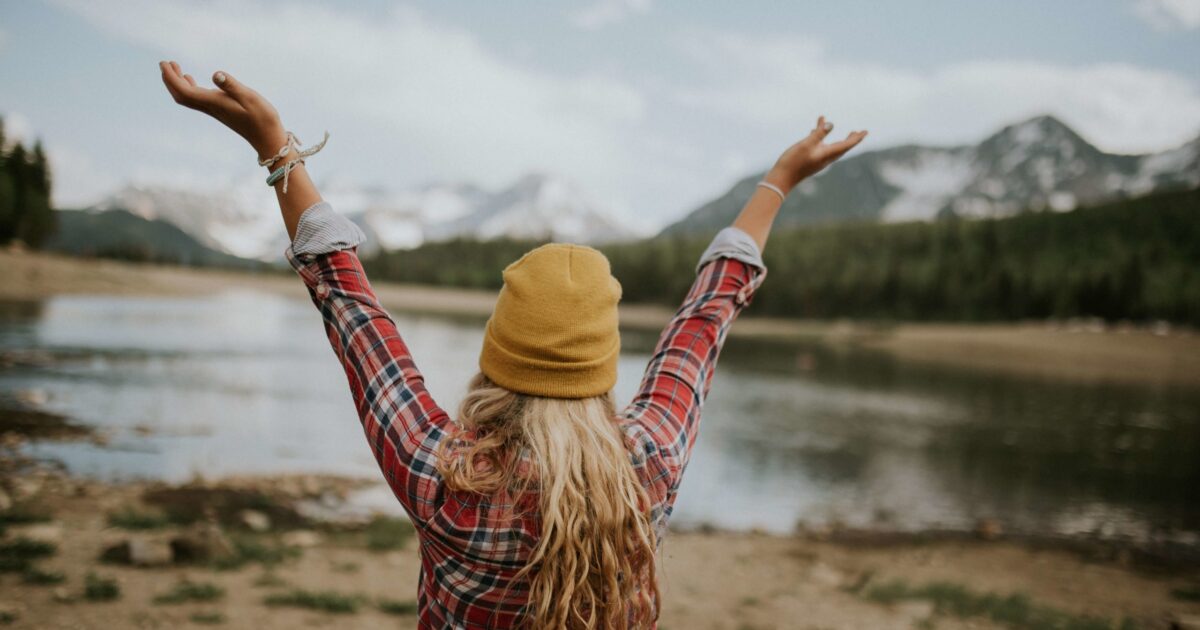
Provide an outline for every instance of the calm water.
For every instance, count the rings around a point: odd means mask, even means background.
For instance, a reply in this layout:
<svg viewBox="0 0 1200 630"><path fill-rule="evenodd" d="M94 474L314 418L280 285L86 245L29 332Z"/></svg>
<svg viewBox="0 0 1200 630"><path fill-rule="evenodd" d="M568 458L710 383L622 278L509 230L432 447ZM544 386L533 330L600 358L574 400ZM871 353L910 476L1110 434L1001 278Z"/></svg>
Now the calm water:
<svg viewBox="0 0 1200 630"><path fill-rule="evenodd" d="M800 523L818 525L831 522L896 529L971 528L981 518L996 518L1009 529L1038 533L1097 533L1107 536L1194 538L1200 527L1200 393L1194 388L1073 384L906 364L879 354L732 339L725 349L704 416L704 425L679 498L675 524L791 531ZM102 429L110 443L38 443L26 448L29 454L63 461L72 472L109 479L148 478L182 481L196 475L321 471L377 478L340 370L324 337L318 314L309 303L278 296L236 292L199 298L61 297L38 303L0 303L0 353L42 357L37 366L0 369L0 396L32 393L49 409ZM475 365L482 336L480 323L402 314L397 319L435 398L453 410ZM654 340L652 335L627 333L617 391L623 401L632 396Z"/></svg>

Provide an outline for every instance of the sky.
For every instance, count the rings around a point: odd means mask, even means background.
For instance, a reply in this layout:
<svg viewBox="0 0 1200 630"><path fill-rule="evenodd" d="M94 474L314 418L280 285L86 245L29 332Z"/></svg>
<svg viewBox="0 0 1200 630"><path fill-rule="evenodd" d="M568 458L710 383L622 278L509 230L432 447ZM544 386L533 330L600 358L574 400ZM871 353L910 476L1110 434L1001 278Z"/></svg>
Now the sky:
<svg viewBox="0 0 1200 630"><path fill-rule="evenodd" d="M835 135L864 127L871 132L861 151L910 142L945 144L974 143L1009 123L1045 113L1056 115L1105 151L1136 153L1169 149L1200 135L1200 0L962 0L737 2L637 0L393 2L260 2L256 0L0 0L0 112L9 135L43 140L54 166L55 202L61 207L86 206L126 183L209 190L263 178L252 150L218 123L173 103L160 82L157 61L172 58L205 85L216 70L225 70L271 99L286 125L308 144L330 131L330 144L307 164L319 184L405 189L440 182L468 182L496 190L531 172L563 176L576 183L581 195L643 230L664 225L727 189L735 180L768 166L784 147L806 134L821 113L836 123Z"/></svg>

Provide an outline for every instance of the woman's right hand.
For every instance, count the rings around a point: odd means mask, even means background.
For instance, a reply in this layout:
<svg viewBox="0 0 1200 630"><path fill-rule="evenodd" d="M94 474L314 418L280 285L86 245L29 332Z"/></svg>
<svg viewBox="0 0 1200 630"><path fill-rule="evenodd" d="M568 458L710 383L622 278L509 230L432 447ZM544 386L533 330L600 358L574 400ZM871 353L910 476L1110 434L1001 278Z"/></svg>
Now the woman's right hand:
<svg viewBox="0 0 1200 630"><path fill-rule="evenodd" d="M818 119L816 126L808 136L786 149L764 179L768 182L780 187L786 194L804 179L817 173L841 157L865 138L867 134L865 130L852 132L842 141L826 144L822 143L834 126L822 116Z"/></svg>
<svg viewBox="0 0 1200 630"><path fill-rule="evenodd" d="M287 136L277 111L264 97L223 71L214 72L213 81L220 89L208 89L199 87L191 75L183 74L177 62L162 61L160 65L163 81L175 102L186 107L208 114L241 136L254 148L260 159L275 155L287 141Z"/></svg>

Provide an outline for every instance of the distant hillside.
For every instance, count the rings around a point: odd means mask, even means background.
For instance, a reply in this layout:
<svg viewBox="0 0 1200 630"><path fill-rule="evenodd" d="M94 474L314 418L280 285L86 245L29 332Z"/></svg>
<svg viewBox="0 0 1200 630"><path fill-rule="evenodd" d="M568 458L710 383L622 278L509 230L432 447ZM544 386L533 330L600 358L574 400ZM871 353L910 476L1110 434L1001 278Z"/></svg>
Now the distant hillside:
<svg viewBox="0 0 1200 630"><path fill-rule="evenodd" d="M124 210L91 211L63 210L57 212L58 230L45 244L46 249L77 255L124 259L138 261L172 263L199 266L216 266L242 268L257 268L265 265L261 262L244 259L214 250L201 244L194 238L173 224L162 221L145 219Z"/></svg>
<svg viewBox="0 0 1200 630"><path fill-rule="evenodd" d="M1008 126L976 145L952 147L908 145L860 153L834 164L824 173L802 184L788 199L777 221L782 227L842 220L900 221L929 219L950 215L965 217L1002 217L1027 209L1064 210L1164 191L1200 187L1200 137L1171 151L1141 156L1108 154L1096 148L1059 120L1047 115ZM705 204L662 231L666 234L710 233L732 221L763 176L759 172L736 183L727 193Z"/></svg>
<svg viewBox="0 0 1200 630"><path fill-rule="evenodd" d="M506 188L492 192L470 185L432 185L398 192L377 187L338 185L322 186L322 195L332 206L362 227L368 238L361 251L369 253L384 249L406 249L428 242L468 238L543 238L593 243L630 239L636 235L606 209L587 200L587 196L572 183L561 178L535 174L522 177ZM204 247L239 257L280 262L287 244L273 192L258 179L208 192L185 191L161 186L124 186L88 209L95 211L121 209L148 220L162 221L175 225Z"/></svg>
<svg viewBox="0 0 1200 630"><path fill-rule="evenodd" d="M1200 326L1200 190L1165 193L1066 212L1030 211L999 219L948 219L934 222L876 223L839 223L775 230L764 255L770 273L749 312L783 317L963 321L987 321L1101 316L1109 320L1166 320ZM500 287L502 268L539 242L502 240L464 241L425 245L412 251L394 252L366 261L373 279L486 288ZM602 247L623 287L624 301L677 304L693 281L695 263L712 235L671 235Z"/></svg>

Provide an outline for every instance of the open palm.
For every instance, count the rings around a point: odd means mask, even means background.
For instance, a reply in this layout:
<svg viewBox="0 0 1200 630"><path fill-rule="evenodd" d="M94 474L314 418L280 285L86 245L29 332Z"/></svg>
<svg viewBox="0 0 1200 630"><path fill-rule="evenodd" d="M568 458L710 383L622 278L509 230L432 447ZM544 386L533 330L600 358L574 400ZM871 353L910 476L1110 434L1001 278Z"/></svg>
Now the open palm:
<svg viewBox="0 0 1200 630"><path fill-rule="evenodd" d="M817 173L841 157L863 140L867 134L866 130L850 132L844 140L828 143L823 142L832 130L832 124L826 122L825 117L820 116L816 126L808 136L786 149L778 159L771 172L784 180L777 183L789 189L804 179Z"/></svg>
<svg viewBox="0 0 1200 630"><path fill-rule="evenodd" d="M262 156L273 154L286 142L286 134L276 110L265 98L227 73L219 71L213 74L213 81L219 89L200 88L191 75L183 73L176 62L162 61L160 65L163 81L175 102L186 107L208 114L244 138Z"/></svg>

